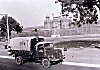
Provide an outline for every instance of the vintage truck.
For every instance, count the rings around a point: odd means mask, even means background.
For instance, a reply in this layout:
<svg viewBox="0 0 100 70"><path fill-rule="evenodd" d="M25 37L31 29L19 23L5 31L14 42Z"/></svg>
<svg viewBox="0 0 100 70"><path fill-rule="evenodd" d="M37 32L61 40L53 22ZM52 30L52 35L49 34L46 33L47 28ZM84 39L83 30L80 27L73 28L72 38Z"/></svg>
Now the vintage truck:
<svg viewBox="0 0 100 70"><path fill-rule="evenodd" d="M44 68L48 68L53 65L59 63L63 61L64 57L62 54L62 50L58 48L59 49L55 48L55 47L53 43L52 42L48 42L44 41L44 38L43 37L39 37L38 39L35 37L18 37L10 39L10 43L8 48L9 50L8 49L8 54L13 56L14 58L15 56L16 63L19 65L21 65L27 62L34 62L42 64Z"/></svg>

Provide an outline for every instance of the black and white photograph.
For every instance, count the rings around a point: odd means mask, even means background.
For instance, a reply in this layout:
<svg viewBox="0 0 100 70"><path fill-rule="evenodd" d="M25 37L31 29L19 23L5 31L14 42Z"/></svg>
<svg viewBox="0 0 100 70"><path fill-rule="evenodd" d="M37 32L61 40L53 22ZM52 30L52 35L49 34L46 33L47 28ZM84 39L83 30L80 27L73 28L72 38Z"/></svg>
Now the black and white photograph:
<svg viewBox="0 0 100 70"><path fill-rule="evenodd" d="M100 70L100 0L0 0L0 70Z"/></svg>

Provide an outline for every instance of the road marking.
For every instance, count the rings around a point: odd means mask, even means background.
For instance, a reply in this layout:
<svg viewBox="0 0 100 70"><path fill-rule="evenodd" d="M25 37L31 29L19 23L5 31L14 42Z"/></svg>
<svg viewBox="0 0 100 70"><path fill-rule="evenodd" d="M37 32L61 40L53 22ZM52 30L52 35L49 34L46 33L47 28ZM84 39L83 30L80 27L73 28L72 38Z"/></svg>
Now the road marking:
<svg viewBox="0 0 100 70"><path fill-rule="evenodd" d="M64 62L61 64L68 65L76 66L89 67L100 68L100 64L94 64L82 63L70 62Z"/></svg>
<svg viewBox="0 0 100 70"><path fill-rule="evenodd" d="M10 56L0 56L0 58L4 58L11 59L16 59L14 57Z"/></svg>

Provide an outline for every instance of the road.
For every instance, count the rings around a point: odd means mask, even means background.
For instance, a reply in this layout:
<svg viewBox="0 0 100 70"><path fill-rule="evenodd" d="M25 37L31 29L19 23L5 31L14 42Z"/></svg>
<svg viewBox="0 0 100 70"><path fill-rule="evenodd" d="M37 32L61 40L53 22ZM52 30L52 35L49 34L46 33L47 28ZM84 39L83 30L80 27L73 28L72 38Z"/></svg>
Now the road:
<svg viewBox="0 0 100 70"><path fill-rule="evenodd" d="M66 56L66 57L65 61L70 62L76 62L83 63L96 64L100 64L100 58L99 60L100 56L100 49L96 48L92 48L88 47L86 48L73 48L67 49L69 50L65 52Z"/></svg>
<svg viewBox="0 0 100 70"><path fill-rule="evenodd" d="M8 50L5 50L3 46L0 46L0 69L5 70L100 70L100 64L99 66L100 62L100 58L99 60L100 56L100 49L94 48L72 48L68 49L65 53L66 58L62 64L62 65L59 64L51 66L51 68L47 69L43 68L42 65L41 65L37 63L31 62L32 63L27 63L21 66L16 65L15 60L8 56L7 51Z"/></svg>
<svg viewBox="0 0 100 70"><path fill-rule="evenodd" d="M55 65L48 69L43 68L42 65L34 63L27 63L21 66L16 65L14 60L10 59L4 59L0 58L0 69L5 70L100 70L99 68L89 67L82 67L78 66L64 65L58 65L60 64L56 65Z"/></svg>

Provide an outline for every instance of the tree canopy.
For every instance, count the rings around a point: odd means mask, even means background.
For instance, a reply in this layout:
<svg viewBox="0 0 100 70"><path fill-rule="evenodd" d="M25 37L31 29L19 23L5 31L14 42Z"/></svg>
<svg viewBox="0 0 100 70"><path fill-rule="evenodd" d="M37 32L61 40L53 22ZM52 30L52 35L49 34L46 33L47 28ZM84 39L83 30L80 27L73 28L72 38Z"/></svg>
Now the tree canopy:
<svg viewBox="0 0 100 70"><path fill-rule="evenodd" d="M97 24L98 17L97 8L100 10L100 0L58 0L59 3L60 1L62 8L62 15L68 17L73 21L68 24L71 25L77 25L79 27L85 24L94 24L92 23ZM72 16L70 16L71 13Z"/></svg>
<svg viewBox="0 0 100 70"><path fill-rule="evenodd" d="M16 31L18 33L22 32L23 28L22 30L22 26L20 26L20 24L13 18L9 16L8 15L8 20L9 30L9 34L11 37L11 31ZM1 30L0 30L2 38L3 37L7 37L7 17L5 16L4 15L1 19L0 24Z"/></svg>

